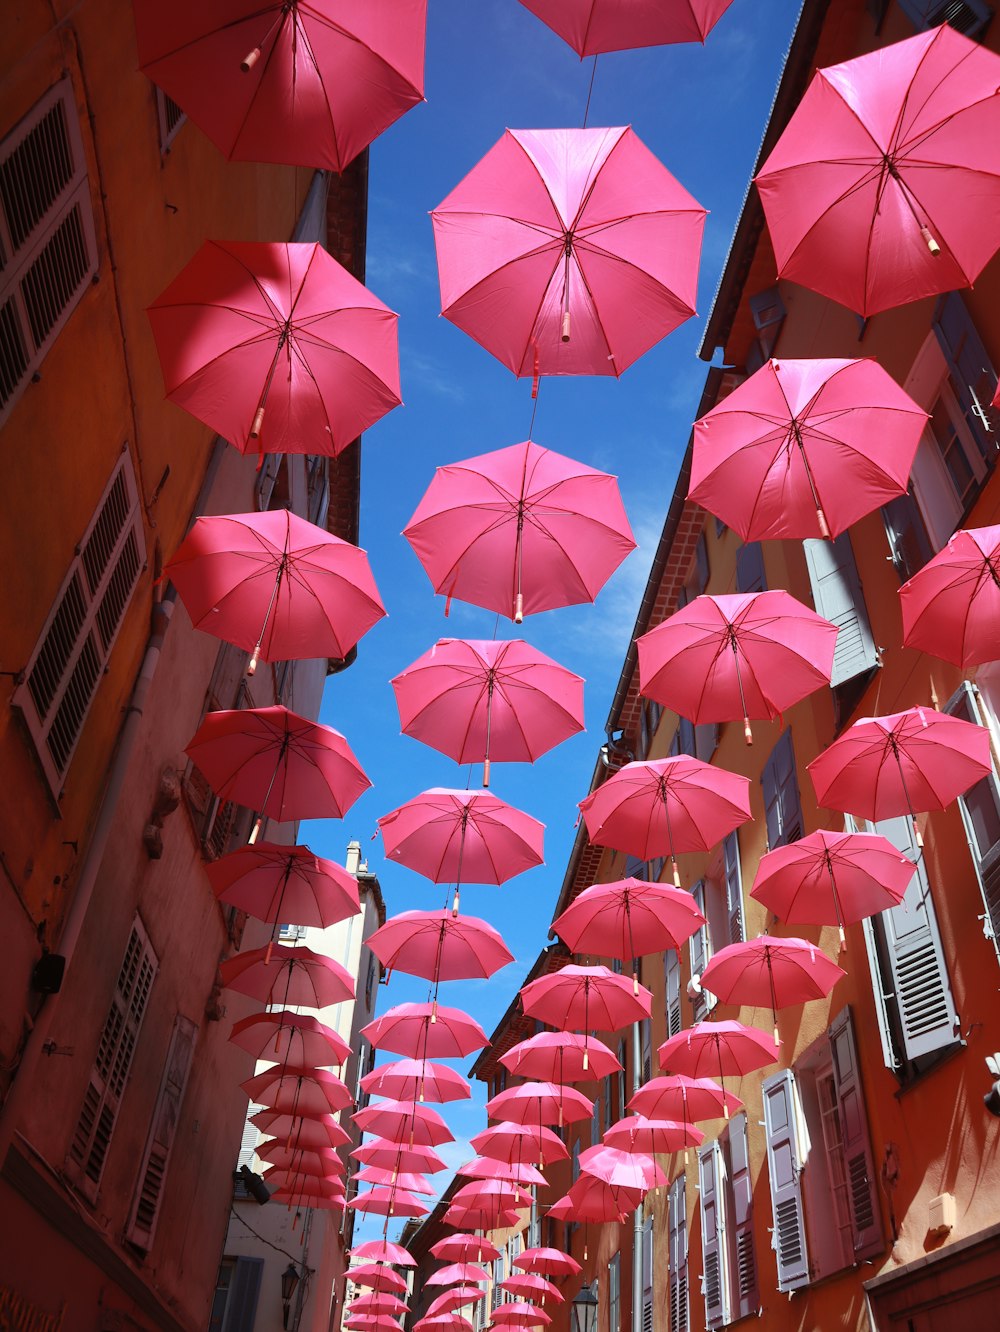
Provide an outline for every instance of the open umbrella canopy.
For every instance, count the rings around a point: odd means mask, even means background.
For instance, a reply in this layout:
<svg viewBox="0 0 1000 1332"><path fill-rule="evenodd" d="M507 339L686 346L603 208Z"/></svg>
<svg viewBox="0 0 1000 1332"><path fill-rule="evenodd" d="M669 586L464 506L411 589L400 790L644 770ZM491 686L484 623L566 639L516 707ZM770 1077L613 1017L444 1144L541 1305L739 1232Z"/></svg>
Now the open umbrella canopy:
<svg viewBox="0 0 1000 1332"><path fill-rule="evenodd" d="M316 657L345 658L358 641L385 613L365 552L285 509L244 514L198 517L164 571L177 588L195 627L253 653L249 670L253 671L259 658L267 662Z"/></svg>
<svg viewBox="0 0 1000 1332"><path fill-rule="evenodd" d="M500 1254L500 1250L488 1237L469 1234L455 1234L438 1241L430 1247L431 1254L442 1261L475 1262L494 1261Z"/></svg>
<svg viewBox="0 0 1000 1332"><path fill-rule="evenodd" d="M323 1178L345 1175L344 1163L337 1149L326 1147L314 1148L290 1147L283 1141L272 1139L259 1144L256 1150L257 1156L279 1169L286 1170L289 1174L298 1175L307 1174Z"/></svg>
<svg viewBox="0 0 1000 1332"><path fill-rule="evenodd" d="M303 1199L320 1198L343 1205L345 1201L344 1183L339 1179L324 1179L307 1172L300 1172L273 1167L266 1172L264 1180L272 1195L279 1194Z"/></svg>
<svg viewBox="0 0 1000 1332"><path fill-rule="evenodd" d="M321 1066L336 1066L344 1064L352 1049L336 1030L321 1023L314 1016L283 1010L271 1010L267 1012L254 1014L235 1022L229 1040L252 1053L257 1060L300 1067Z"/></svg>
<svg viewBox="0 0 1000 1332"><path fill-rule="evenodd" d="M531 1206L531 1194L510 1181L497 1180L474 1180L458 1189L453 1196L453 1201L456 1206L514 1208Z"/></svg>
<svg viewBox="0 0 1000 1332"><path fill-rule="evenodd" d="M603 1144L630 1153L667 1154L699 1146L705 1137L704 1133L689 1121L664 1118L648 1118L640 1114L631 1114L609 1126L603 1136Z"/></svg>
<svg viewBox="0 0 1000 1332"><path fill-rule="evenodd" d="M1000 109L995 96L1000 79L1000 57L945 24L830 68L819 70L755 179L768 223L779 275L816 290L865 317L921 298L971 285L1000 243Z"/></svg>
<svg viewBox="0 0 1000 1332"><path fill-rule="evenodd" d="M661 1069L669 1073L682 1073L694 1078L709 1077L740 1076L773 1063L779 1059L779 1043L770 1034L734 1021L699 1022L667 1039L657 1050ZM723 1112L727 1115L728 1105L726 1101Z"/></svg>
<svg viewBox="0 0 1000 1332"><path fill-rule="evenodd" d="M243 452L337 455L367 428L400 403L396 316L319 245L209 241L148 309L168 397Z"/></svg>
<svg viewBox="0 0 1000 1332"><path fill-rule="evenodd" d="M401 1314L409 1311L409 1305L391 1293L373 1292L356 1296L351 1302L349 1308L352 1314L367 1312L395 1314Z"/></svg>
<svg viewBox="0 0 1000 1332"><path fill-rule="evenodd" d="M675 1074L651 1079L637 1090L628 1102L628 1109L651 1119L671 1119L686 1122L729 1116L741 1108L744 1102L734 1094L726 1091L711 1078Z"/></svg>
<svg viewBox="0 0 1000 1332"><path fill-rule="evenodd" d="M401 1275L394 1271L392 1267L382 1263L362 1262L348 1268L346 1275L348 1280L352 1281L357 1285L379 1290L389 1290L403 1292L407 1291L407 1282Z"/></svg>
<svg viewBox="0 0 1000 1332"><path fill-rule="evenodd" d="M401 1325L397 1319L387 1314L377 1314L361 1312L345 1317L343 1327L349 1332L401 1332Z"/></svg>
<svg viewBox="0 0 1000 1332"><path fill-rule="evenodd" d="M439 468L404 532L438 594L492 610L520 624L524 615L593 601L609 577L635 547L616 478L528 441Z"/></svg>
<svg viewBox="0 0 1000 1332"><path fill-rule="evenodd" d="M466 1305L478 1303L485 1298L485 1291L474 1285L463 1285L444 1291L433 1299L428 1307L428 1317L433 1317L437 1314L451 1312Z"/></svg>
<svg viewBox="0 0 1000 1332"><path fill-rule="evenodd" d="M402 731L463 764L484 762L484 786L489 786L490 762L532 762L566 739L584 729L582 679L524 641L442 639L392 680Z"/></svg>
<svg viewBox="0 0 1000 1332"><path fill-rule="evenodd" d="M415 1145L434 1147L453 1140L453 1135L440 1114L429 1106L410 1101L385 1100L356 1111L353 1117L354 1124L363 1131L381 1135L410 1147ZM371 1160L364 1164L384 1164L384 1162Z"/></svg>
<svg viewBox="0 0 1000 1332"><path fill-rule="evenodd" d="M668 854L673 862L674 887L680 887L676 858L678 853L709 850L750 817L749 779L685 755L670 758L630 762L579 803L591 844L622 850L645 861Z"/></svg>
<svg viewBox="0 0 1000 1332"><path fill-rule="evenodd" d="M367 1213L389 1217L393 1216L414 1217L427 1215L431 1209L418 1196L398 1186L389 1187L375 1186L358 1194L347 1203L347 1207Z"/></svg>
<svg viewBox="0 0 1000 1332"><path fill-rule="evenodd" d="M219 902L242 910L270 924L284 923L324 928L358 913L360 909L357 879L335 862L317 856L304 845L289 846L260 841L252 845L242 846L204 867Z"/></svg>
<svg viewBox="0 0 1000 1332"><path fill-rule="evenodd" d="M909 475L928 414L872 359L769 360L695 423L689 498L704 506L747 540L836 537L863 516L906 492Z"/></svg>
<svg viewBox="0 0 1000 1332"><path fill-rule="evenodd" d="M309 818L341 818L371 784L343 736L333 728L311 721L279 706L209 712L185 750L221 800L228 800L258 811L260 816L279 822Z"/></svg>
<svg viewBox="0 0 1000 1332"><path fill-rule="evenodd" d="M502 1161L487 1157L477 1157L456 1168L456 1174L476 1179L500 1179L509 1180L522 1185L537 1185L544 1186L547 1182L544 1175L534 1166L526 1162Z"/></svg>
<svg viewBox="0 0 1000 1332"><path fill-rule="evenodd" d="M469 1015L458 1009L426 1003L404 1003L391 1008L362 1029L361 1033L373 1047L406 1056L421 1058L461 1058L487 1046L489 1041L481 1026Z"/></svg>
<svg viewBox="0 0 1000 1332"><path fill-rule="evenodd" d="M366 1165L374 1165L399 1170L410 1170L426 1173L436 1173L446 1168L446 1163L432 1147L425 1143L414 1142L412 1146L407 1142L381 1137L376 1137L351 1151L351 1157ZM408 1134L408 1119L403 1131ZM394 1262L399 1260L389 1259Z"/></svg>
<svg viewBox="0 0 1000 1332"><path fill-rule="evenodd" d="M241 952L220 963L219 969L223 987L260 1000L264 1003L322 1008L355 998L354 980L342 964L303 945L268 944L264 947Z"/></svg>
<svg viewBox="0 0 1000 1332"><path fill-rule="evenodd" d="M310 1115L339 1112L353 1103L353 1096L342 1079L327 1070L320 1068L290 1066L286 1063L274 1066L239 1084L252 1102L272 1109Z"/></svg>
<svg viewBox="0 0 1000 1332"><path fill-rule="evenodd" d="M712 29L731 4L731 0L658 0L520 0L523 4L569 44L583 58L604 53L666 44L704 42Z"/></svg>
<svg viewBox="0 0 1000 1332"><path fill-rule="evenodd" d="M652 1188L659 1187L669 1182L650 1154L641 1151L623 1150L609 1145L599 1144L586 1149L579 1156L580 1171L584 1175L589 1175L613 1187L644 1192Z"/></svg>
<svg viewBox="0 0 1000 1332"><path fill-rule="evenodd" d="M562 1083L599 1080L621 1071L622 1066L615 1054L602 1042L594 1037L573 1032L542 1031L513 1046L499 1058L499 1063L515 1076Z"/></svg>
<svg viewBox="0 0 1000 1332"><path fill-rule="evenodd" d="M701 976L702 985L724 1002L756 1006L784 1007L827 996L846 972L826 956L818 946L800 938L764 936L731 944L714 953Z"/></svg>
<svg viewBox="0 0 1000 1332"><path fill-rule="evenodd" d="M441 1308L435 1313L430 1313L413 1325L413 1332L474 1332L473 1324L466 1318L459 1315L455 1312ZM438 1299L446 1298L447 1292ZM436 1304L437 1300L431 1303Z"/></svg>
<svg viewBox="0 0 1000 1332"><path fill-rule="evenodd" d="M641 693L696 723L743 720L746 742L752 743L751 719L771 720L821 686L830 684L838 628L780 589L718 596L700 595L637 640Z"/></svg>
<svg viewBox="0 0 1000 1332"><path fill-rule="evenodd" d="M453 916L450 911L427 911L411 910L394 915L367 940L369 948L388 970L397 970L435 982L460 979L486 979L514 959L499 933L485 921L469 916Z"/></svg>
<svg viewBox="0 0 1000 1332"><path fill-rule="evenodd" d="M444 316L475 339L517 375L588 374L618 375L663 337L694 314L704 211L628 127L583 129L509 130L432 213Z"/></svg>
<svg viewBox="0 0 1000 1332"><path fill-rule="evenodd" d="M947 807L950 802L992 771L989 732L983 727L931 708L913 707L901 713L859 719L807 765L820 805L874 821Z"/></svg>
<svg viewBox="0 0 1000 1332"><path fill-rule="evenodd" d="M437 1187L422 1174L406 1171L394 1171L388 1168L369 1166L354 1173L352 1177L356 1182L387 1187L393 1185L412 1193L431 1196L437 1193Z"/></svg>
<svg viewBox="0 0 1000 1332"><path fill-rule="evenodd" d="M549 1206L547 1216L554 1220L562 1220L571 1224L618 1222L623 1221L627 1213L641 1205L644 1190L616 1187L588 1175L582 1175L565 1194Z"/></svg>
<svg viewBox="0 0 1000 1332"><path fill-rule="evenodd" d="M538 1307L524 1302L510 1301L497 1306L490 1316L492 1325L496 1327L508 1326L525 1327L543 1326L552 1322L551 1317Z"/></svg>
<svg viewBox="0 0 1000 1332"><path fill-rule="evenodd" d="M292 5L273 0L231 0L207 8L189 0L165 7L152 0L134 0L140 68L180 106L230 160L289 163L341 172L366 146L422 98L427 0L378 0L360 7L342 0L298 0Z"/></svg>
<svg viewBox="0 0 1000 1332"><path fill-rule="evenodd" d="M506 1208L496 1201L491 1201L480 1206L469 1206L458 1204L451 1205L442 1215L442 1224L462 1230L471 1229L494 1230L507 1229L516 1224L520 1217L520 1213L512 1208Z"/></svg>
<svg viewBox="0 0 1000 1332"><path fill-rule="evenodd" d="M863 833L844 833L818 830L791 844L776 848L761 858L750 895L789 924L839 925L843 941L844 927L900 904L917 866L882 835Z"/></svg>
<svg viewBox="0 0 1000 1332"><path fill-rule="evenodd" d="M279 1205L285 1204L289 1210L299 1210L304 1207L321 1210L343 1213L345 1206L345 1199L343 1194L332 1195L322 1191L307 1191L296 1186L295 1190L283 1188L273 1191L270 1200Z"/></svg>
<svg viewBox="0 0 1000 1332"><path fill-rule="evenodd" d="M637 994L631 980L615 973L603 966L581 966L571 964L528 983L520 989L524 1013L561 1029L614 1031L650 1016L652 1003L651 991L640 985Z"/></svg>
<svg viewBox="0 0 1000 1332"><path fill-rule="evenodd" d="M679 949L705 921L690 893L669 886L626 877L618 882L592 885L577 895L567 909L552 922L552 928L575 954L592 953L627 961L645 954Z"/></svg>
<svg viewBox="0 0 1000 1332"><path fill-rule="evenodd" d="M519 1298L540 1301L551 1300L557 1303L563 1303L565 1298L554 1283L539 1275L530 1273L516 1273L499 1283L500 1288Z"/></svg>
<svg viewBox="0 0 1000 1332"><path fill-rule="evenodd" d="M489 1274L481 1267L466 1261L451 1263L432 1272L425 1279L425 1286L446 1286L459 1284L464 1285L472 1285L489 1280Z"/></svg>
<svg viewBox="0 0 1000 1332"><path fill-rule="evenodd" d="M1000 647L1000 525L957 531L940 551L899 590L903 622L903 642L966 669L998 659Z"/></svg>
<svg viewBox="0 0 1000 1332"><path fill-rule="evenodd" d="M486 1110L489 1118L522 1124L557 1124L561 1126L590 1118L593 1111L593 1101L573 1088L547 1082L526 1082L507 1088L486 1102Z"/></svg>
<svg viewBox="0 0 1000 1332"><path fill-rule="evenodd" d="M553 1161L568 1159L569 1153L561 1139L549 1129L538 1125L523 1125L502 1121L481 1131L470 1139L470 1145L477 1153L500 1161L513 1162L529 1161L547 1165Z"/></svg>
<svg viewBox="0 0 1000 1332"><path fill-rule="evenodd" d="M316 1150L326 1148L337 1148L350 1141L350 1137L333 1116L328 1114L313 1117L264 1109L250 1117L250 1121L262 1132L285 1142L288 1147Z"/></svg>
<svg viewBox="0 0 1000 1332"><path fill-rule="evenodd" d="M373 1262L384 1262L406 1267L416 1267L416 1260L405 1246L382 1238L363 1242L352 1249L353 1257Z"/></svg>
<svg viewBox="0 0 1000 1332"><path fill-rule="evenodd" d="M471 1090L469 1082L449 1066L423 1059L404 1058L380 1065L361 1079L361 1089L370 1095L383 1096L399 1100L429 1101L441 1103L470 1098Z"/></svg>
<svg viewBox="0 0 1000 1332"><path fill-rule="evenodd" d="M524 1271L546 1275L576 1275L582 1271L580 1264L570 1255L551 1247L537 1246L526 1249L519 1255L512 1259L512 1266Z"/></svg>

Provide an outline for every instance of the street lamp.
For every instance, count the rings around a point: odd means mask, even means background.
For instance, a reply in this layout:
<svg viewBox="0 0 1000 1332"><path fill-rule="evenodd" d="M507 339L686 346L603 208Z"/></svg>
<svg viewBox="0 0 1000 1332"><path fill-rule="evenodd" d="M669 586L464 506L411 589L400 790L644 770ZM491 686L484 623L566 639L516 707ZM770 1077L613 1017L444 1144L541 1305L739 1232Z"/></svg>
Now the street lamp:
<svg viewBox="0 0 1000 1332"><path fill-rule="evenodd" d="M281 1296L283 1308L283 1327L287 1329L291 1301L300 1281L300 1273L293 1262L289 1262L288 1266L281 1275ZM592 1332L592 1328L587 1331Z"/></svg>
<svg viewBox="0 0 1000 1332"><path fill-rule="evenodd" d="M591 1286L582 1285L572 1304L572 1332L596 1332L598 1309L598 1298Z"/></svg>

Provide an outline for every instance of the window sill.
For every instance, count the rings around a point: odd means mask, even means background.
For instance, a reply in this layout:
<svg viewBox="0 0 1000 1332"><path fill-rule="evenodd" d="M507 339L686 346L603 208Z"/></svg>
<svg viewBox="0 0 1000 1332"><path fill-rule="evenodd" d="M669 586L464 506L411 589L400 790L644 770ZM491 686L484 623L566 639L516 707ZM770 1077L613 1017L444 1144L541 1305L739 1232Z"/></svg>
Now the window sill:
<svg viewBox="0 0 1000 1332"><path fill-rule="evenodd" d="M914 1088L922 1084L935 1072L967 1048L965 1040L960 1037L948 1045L924 1057L925 1061L920 1066L912 1065L900 1072L892 1072L901 1085L894 1093L895 1099L900 1099Z"/></svg>

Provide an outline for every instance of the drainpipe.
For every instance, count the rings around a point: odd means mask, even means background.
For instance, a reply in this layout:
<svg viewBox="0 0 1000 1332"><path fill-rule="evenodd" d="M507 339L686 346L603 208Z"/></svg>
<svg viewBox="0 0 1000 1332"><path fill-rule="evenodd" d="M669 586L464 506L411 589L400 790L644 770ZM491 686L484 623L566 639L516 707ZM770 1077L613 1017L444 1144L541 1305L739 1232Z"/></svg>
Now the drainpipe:
<svg viewBox="0 0 1000 1332"><path fill-rule="evenodd" d="M642 1332L642 1300L643 1288L641 1266L642 1224L642 1203L633 1211L632 1262L632 1315L631 1324L632 1332ZM642 1080L642 1047L640 1022L635 1022L632 1029L632 1085L633 1095L639 1090Z"/></svg>

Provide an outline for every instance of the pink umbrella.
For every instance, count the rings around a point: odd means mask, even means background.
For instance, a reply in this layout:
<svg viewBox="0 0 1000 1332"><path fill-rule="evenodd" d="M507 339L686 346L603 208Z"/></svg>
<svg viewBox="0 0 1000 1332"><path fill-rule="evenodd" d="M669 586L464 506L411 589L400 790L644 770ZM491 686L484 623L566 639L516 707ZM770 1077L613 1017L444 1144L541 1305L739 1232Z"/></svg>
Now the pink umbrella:
<svg viewBox="0 0 1000 1332"><path fill-rule="evenodd" d="M676 857L678 852L709 850L750 817L748 778L727 772L685 755L669 758L628 763L580 803L591 844L610 846L646 860L665 854L671 857L675 888L680 886Z"/></svg>
<svg viewBox="0 0 1000 1332"><path fill-rule="evenodd" d="M845 926L900 904L917 866L884 837L863 833L842 833L819 830L789 845L776 848L761 858L750 895L789 924L837 924L843 947Z"/></svg>
<svg viewBox="0 0 1000 1332"><path fill-rule="evenodd" d="M388 1097L399 1100L433 1101L441 1103L470 1098L471 1090L469 1082L449 1066L423 1059L402 1058L379 1066L361 1078L360 1084L363 1091L371 1095Z"/></svg>
<svg viewBox="0 0 1000 1332"><path fill-rule="evenodd" d="M532 762L569 737L583 730L583 679L523 641L443 639L392 680L402 731L461 763L484 762L483 786L488 788L491 762Z"/></svg>
<svg viewBox="0 0 1000 1332"><path fill-rule="evenodd" d="M668 1154L699 1146L705 1137L704 1133L688 1121L663 1118L648 1118L640 1114L632 1114L616 1122L604 1132L603 1141L606 1146L630 1153Z"/></svg>
<svg viewBox="0 0 1000 1332"><path fill-rule="evenodd" d="M706 1077L693 1078L680 1073L667 1077L653 1078L638 1089L628 1102L628 1108L638 1114L652 1118L669 1118L690 1123L702 1119L713 1119L723 1115L727 1118L744 1104L735 1094L727 1092L717 1083Z"/></svg>
<svg viewBox="0 0 1000 1332"><path fill-rule="evenodd" d="M407 1267L416 1267L416 1260L406 1247L397 1243L382 1238L361 1243L353 1248L353 1257L374 1261L389 1263Z"/></svg>
<svg viewBox="0 0 1000 1332"><path fill-rule="evenodd" d="M504 1208L516 1208L531 1205L531 1194L511 1182L502 1180L474 1180L458 1189L453 1196L453 1201L456 1205L474 1207L487 1207L495 1205Z"/></svg>
<svg viewBox="0 0 1000 1332"><path fill-rule="evenodd" d="M580 1273L582 1269L579 1263L569 1255L557 1249L549 1247L532 1247L524 1250L519 1256L512 1259L512 1266L521 1270L546 1275L575 1275Z"/></svg>
<svg viewBox="0 0 1000 1332"><path fill-rule="evenodd" d="M134 0L140 68L198 124L224 154L232 160L289 163L341 172L369 143L422 98L426 0L385 0L346 8L329 0L297 0L296 4L251 0L206 8L189 0L165 7L150 0Z"/></svg>
<svg viewBox="0 0 1000 1332"><path fill-rule="evenodd" d="M453 598L495 611L520 624L525 614L594 601L605 582L635 547L616 478L528 441L439 468L404 532L438 594Z"/></svg>
<svg viewBox="0 0 1000 1332"><path fill-rule="evenodd" d="M486 979L514 959L499 934L486 922L473 917L455 917L447 910L434 912L410 910L393 916L367 940L369 948L388 970L398 970L430 980L437 986L440 981L462 979Z"/></svg>
<svg viewBox="0 0 1000 1332"><path fill-rule="evenodd" d="M724 1076L740 1076L773 1063L779 1059L779 1042L766 1033L738 1022L721 1020L699 1023L670 1037L657 1049L660 1066L667 1072L682 1073L694 1078L717 1076L722 1083ZM729 1118L729 1103L727 1099L723 1103L724 1117Z"/></svg>
<svg viewBox="0 0 1000 1332"><path fill-rule="evenodd" d="M388 1293L372 1292L357 1296L351 1302L349 1308L352 1314L356 1314L364 1312L399 1314L409 1311L409 1305L395 1296Z"/></svg>
<svg viewBox="0 0 1000 1332"><path fill-rule="evenodd" d="M623 1221L627 1212L641 1205L644 1190L615 1187L595 1178L583 1175L570 1188L567 1193L548 1207L548 1218L555 1220L562 1220L572 1224ZM585 1245L584 1257L588 1256Z"/></svg>
<svg viewBox="0 0 1000 1332"><path fill-rule="evenodd" d="M300 1113L296 1115L265 1109L250 1117L250 1121L264 1133L284 1141L289 1148L299 1148L315 1150L329 1147L336 1148L350 1141L349 1135L331 1115L308 1117Z"/></svg>
<svg viewBox="0 0 1000 1332"><path fill-rule="evenodd" d="M332 1148L314 1148L288 1147L286 1143L273 1139L258 1144L256 1155L275 1167L296 1175L308 1174L327 1179L345 1174L345 1166L337 1150Z"/></svg>
<svg viewBox="0 0 1000 1332"><path fill-rule="evenodd" d="M433 1147L453 1140L453 1135L440 1115L430 1107L410 1101L385 1100L356 1111L353 1117L355 1126L363 1131L381 1135L412 1147L416 1145ZM381 1164L384 1162L371 1160L365 1164Z"/></svg>
<svg viewBox="0 0 1000 1332"><path fill-rule="evenodd" d="M533 1166L527 1163L509 1162L492 1159L488 1157L477 1157L456 1168L456 1174L472 1178L489 1179L506 1179L524 1185L537 1185L544 1186L547 1182L544 1175Z"/></svg>
<svg viewBox="0 0 1000 1332"><path fill-rule="evenodd" d="M350 1045L335 1030L321 1023L314 1017L289 1011L272 1010L264 1013L256 1013L235 1022L229 1040L252 1053L257 1061L269 1061L303 1067L343 1064L351 1053Z"/></svg>
<svg viewBox="0 0 1000 1332"><path fill-rule="evenodd" d="M163 573L176 587L195 626L252 653L247 673L252 675L260 658L266 662L324 656L340 660L385 613L365 552L289 511L278 509L264 512L197 518Z"/></svg>
<svg viewBox="0 0 1000 1332"><path fill-rule="evenodd" d="M635 0L520 0L523 4L568 43L582 58L608 52L675 43L703 42L733 0Z"/></svg>
<svg viewBox="0 0 1000 1332"><path fill-rule="evenodd" d="M371 784L343 736L332 728L294 714L282 706L209 712L185 750L221 800L230 800L259 811L255 835L264 816L279 822L309 818L341 818Z"/></svg>
<svg viewBox="0 0 1000 1332"><path fill-rule="evenodd" d="M467 1319L453 1312L440 1312L433 1314L429 1314L414 1324L414 1332L474 1332L473 1324Z"/></svg>
<svg viewBox="0 0 1000 1332"><path fill-rule="evenodd" d="M324 1069L291 1066L284 1064L270 1068L239 1084L252 1102L272 1109L310 1115L339 1112L353 1103L353 1096L342 1079Z"/></svg>
<svg viewBox="0 0 1000 1332"><path fill-rule="evenodd" d="M428 1144L405 1145L399 1141L381 1137L377 1137L350 1152L351 1157L366 1165L376 1165L398 1170L414 1170L426 1173L436 1173L446 1168L446 1162ZM389 1259L394 1262L399 1260Z"/></svg>
<svg viewBox="0 0 1000 1332"><path fill-rule="evenodd" d="M689 496L736 530L747 541L775 538L836 537L860 518L906 491L909 474L927 415L874 360L770 360L695 424Z"/></svg>
<svg viewBox="0 0 1000 1332"><path fill-rule="evenodd" d="M503 1303L495 1308L490 1316L492 1326L497 1327L511 1326L518 1327L534 1327L550 1324L552 1318L539 1307L523 1302L514 1301Z"/></svg>
<svg viewBox="0 0 1000 1332"><path fill-rule="evenodd" d="M401 1332L401 1325L396 1319L384 1314L380 1315L361 1313L345 1318L342 1326L350 1332Z"/></svg>
<svg viewBox="0 0 1000 1332"><path fill-rule="evenodd" d="M639 1151L623 1150L607 1145L595 1145L582 1152L579 1158L579 1164L582 1174L591 1176L613 1187L643 1192L670 1183L651 1155Z"/></svg>
<svg viewBox="0 0 1000 1332"><path fill-rule="evenodd" d="M306 846L288 846L258 841L255 845L240 847L205 867L210 884L220 902L244 911L268 923L285 923L323 928L360 912L357 879L335 862L317 857Z"/></svg>
<svg viewBox="0 0 1000 1332"><path fill-rule="evenodd" d="M483 1130L470 1139L470 1145L477 1153L502 1161L510 1162L533 1161L543 1165L554 1161L568 1159L569 1153L564 1143L555 1133L545 1127L523 1125L502 1121Z"/></svg>
<svg viewBox="0 0 1000 1332"><path fill-rule="evenodd" d="M304 1207L317 1208L340 1212L344 1211L345 1195L342 1189L318 1180L303 1177L274 1188L271 1193L271 1200L279 1204L285 1202L290 1210Z"/></svg>
<svg viewBox="0 0 1000 1332"><path fill-rule="evenodd" d="M239 953L220 963L219 972L224 987L271 1004L324 1008L355 998L354 980L343 965L302 945L269 945Z"/></svg>
<svg viewBox="0 0 1000 1332"><path fill-rule="evenodd" d="M402 1055L423 1058L455 1058L464 1057L488 1045L489 1041L479 1023L461 1010L427 1003L404 1003L391 1008L361 1030L361 1034L367 1038L372 1046Z"/></svg>
<svg viewBox="0 0 1000 1332"><path fill-rule="evenodd" d="M473 1207L458 1205L450 1206L442 1215L442 1224L460 1229L471 1229L496 1230L507 1229L516 1224L520 1217L519 1211L508 1208L504 1208L495 1203L488 1206Z"/></svg>
<svg viewBox="0 0 1000 1332"><path fill-rule="evenodd" d="M148 310L168 396L243 452L336 455L400 401L396 316L319 245L208 241Z"/></svg>
<svg viewBox="0 0 1000 1332"><path fill-rule="evenodd" d="M814 944L799 938L785 938L764 936L723 947L713 955L701 976L701 984L724 1002L755 1006L770 1005L774 1022L774 1040L778 1042L776 1008L799 1004L813 999L827 997L846 973Z"/></svg>
<svg viewBox="0 0 1000 1332"><path fill-rule="evenodd" d="M900 589L904 643L955 664L965 670L997 659L1000 654L1000 525L956 532L942 549Z"/></svg>
<svg viewBox="0 0 1000 1332"><path fill-rule="evenodd" d="M746 744L752 744L751 719L773 719L819 687L829 685L838 628L781 590L718 596L701 595L637 640L641 692L694 722L743 720Z"/></svg>
<svg viewBox="0 0 1000 1332"><path fill-rule="evenodd" d="M367 1213L389 1217L393 1216L414 1217L427 1215L431 1209L418 1196L396 1186L389 1188L376 1186L358 1194L347 1203L347 1207Z"/></svg>
<svg viewBox="0 0 1000 1332"><path fill-rule="evenodd" d="M445 1286L459 1284L474 1284L489 1281L489 1274L482 1268L471 1263L462 1261L453 1263L438 1269L425 1278L424 1284L428 1286Z"/></svg>
<svg viewBox="0 0 1000 1332"><path fill-rule="evenodd" d="M454 1234L438 1241L429 1248L433 1256L443 1261L477 1262L492 1261L500 1256L500 1249L488 1238L475 1235Z"/></svg>
<svg viewBox="0 0 1000 1332"><path fill-rule="evenodd" d="M651 1015L652 995L648 989L638 985L638 994L632 982L602 966L579 966L570 964L551 974L540 977L521 988L523 1013L562 1029L571 1028L589 1033L591 1029L613 1031ZM582 1066L588 1067L588 1054L585 1046Z"/></svg>
<svg viewBox="0 0 1000 1332"><path fill-rule="evenodd" d="M485 1299L485 1291L474 1285L465 1285L446 1290L432 1300L428 1308L427 1319L433 1319L438 1315L451 1313L458 1309L470 1304L475 1304Z"/></svg>
<svg viewBox="0 0 1000 1332"><path fill-rule="evenodd" d="M339 1180L322 1179L304 1172L298 1172L274 1168L265 1173L265 1181L272 1194L279 1193L289 1196L306 1198L317 1197L343 1203L345 1199L343 1183Z"/></svg>
<svg viewBox="0 0 1000 1332"><path fill-rule="evenodd" d="M542 864L544 824L487 792L435 788L425 791L378 820L387 859L403 864L437 883L447 882L456 884L453 911L457 912L461 882L501 884L523 871Z"/></svg>
<svg viewBox="0 0 1000 1332"><path fill-rule="evenodd" d="M594 1037L568 1032L543 1031L509 1048L507 1052L499 1057L499 1062L514 1076L564 1083L600 1080L621 1071L622 1067L618 1059L608 1047Z"/></svg>
<svg viewBox="0 0 1000 1332"><path fill-rule="evenodd" d="M942 808L992 771L989 734L986 728L932 709L915 706L903 712L859 720L807 765L821 806L847 812L874 821ZM915 830L918 846L923 843L919 829Z"/></svg>
<svg viewBox="0 0 1000 1332"><path fill-rule="evenodd" d="M563 1303L565 1298L556 1285L544 1278L534 1274L524 1273L514 1275L499 1283L501 1289L521 1298L539 1301L551 1300L557 1303Z"/></svg>
<svg viewBox="0 0 1000 1332"><path fill-rule="evenodd" d="M505 1089L486 1102L486 1110L490 1118L521 1124L557 1124L561 1128L565 1124L577 1122L592 1117L593 1101L571 1087L560 1086L551 1082L526 1082Z"/></svg>
<svg viewBox="0 0 1000 1332"><path fill-rule="evenodd" d="M351 1175L356 1182L388 1187L394 1185L408 1192L430 1196L436 1194L438 1188L421 1174L407 1171L395 1171L384 1167L369 1166Z"/></svg>
<svg viewBox="0 0 1000 1332"><path fill-rule="evenodd" d="M636 359L695 312L698 263L705 213L629 128L508 131L432 214L437 251L443 314L520 376L560 374L620 374Z"/></svg>
<svg viewBox="0 0 1000 1332"><path fill-rule="evenodd" d="M994 96L1000 80L1000 58L945 25L818 72L755 179L771 234L779 275L802 283L865 316L930 295L970 285L994 253L1000 238L994 219L1000 214L1000 109Z"/></svg>
<svg viewBox="0 0 1000 1332"><path fill-rule="evenodd" d="M678 951L705 921L689 893L676 888L626 877L618 882L594 885L578 894L567 909L552 922L551 928L575 954L590 952L627 961L642 955L670 950ZM638 994L638 976L633 969L633 991Z"/></svg>
<svg viewBox="0 0 1000 1332"><path fill-rule="evenodd" d="M364 1262L347 1268L347 1278L357 1285L378 1289L393 1290L404 1292L407 1288L407 1281L389 1266L380 1263Z"/></svg>

